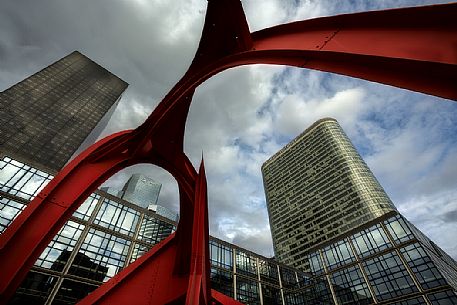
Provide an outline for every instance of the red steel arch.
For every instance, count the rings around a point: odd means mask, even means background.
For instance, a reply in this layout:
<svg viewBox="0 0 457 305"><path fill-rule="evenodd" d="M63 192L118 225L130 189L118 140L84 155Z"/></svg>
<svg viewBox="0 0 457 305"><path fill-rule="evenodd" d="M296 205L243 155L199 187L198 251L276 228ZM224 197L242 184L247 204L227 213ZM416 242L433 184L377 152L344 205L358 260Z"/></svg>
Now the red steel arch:
<svg viewBox="0 0 457 305"><path fill-rule="evenodd" d="M193 61L183 78L178 82L141 126L136 129L113 134L94 144L66 166L39 194L0 237L0 304L6 304L48 243L82 202L104 181L119 170L138 163L149 163L157 165L168 171L176 178L179 187L181 220L175 233L122 271L79 303L81 304L241 304L210 288L208 250L208 225L206 183L203 162L197 173L182 149L186 118L195 88L207 79L219 72L232 67L258 63L288 65L337 73L383 83L450 99L457 100L457 3L450 4L359 13L320 18L285 24L250 33L240 0L209 0L201 41Z"/></svg>

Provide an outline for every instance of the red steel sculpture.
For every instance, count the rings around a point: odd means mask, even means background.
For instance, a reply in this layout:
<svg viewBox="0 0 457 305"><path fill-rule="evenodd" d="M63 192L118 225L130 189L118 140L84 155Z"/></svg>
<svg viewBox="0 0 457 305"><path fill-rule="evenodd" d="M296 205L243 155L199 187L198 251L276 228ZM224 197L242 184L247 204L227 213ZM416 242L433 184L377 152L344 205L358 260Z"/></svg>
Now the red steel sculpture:
<svg viewBox="0 0 457 305"><path fill-rule="evenodd" d="M195 58L184 76L165 97L143 124L136 129L116 133L94 144L66 166L36 197L0 237L0 304L6 304L41 253L74 211L100 184L119 170L138 163L155 164L170 172L178 182L181 220L175 233L123 270L84 299L78 304L241 304L236 301L210 288L208 248L208 220L206 182L203 161L197 173L183 150L183 139L187 115L195 88L207 79L219 72L237 66L260 63L286 65L332 72L369 80L451 99L457 100L457 3L350 14L306 20L277 26L250 33L240 0L209 0L202 36Z"/></svg>

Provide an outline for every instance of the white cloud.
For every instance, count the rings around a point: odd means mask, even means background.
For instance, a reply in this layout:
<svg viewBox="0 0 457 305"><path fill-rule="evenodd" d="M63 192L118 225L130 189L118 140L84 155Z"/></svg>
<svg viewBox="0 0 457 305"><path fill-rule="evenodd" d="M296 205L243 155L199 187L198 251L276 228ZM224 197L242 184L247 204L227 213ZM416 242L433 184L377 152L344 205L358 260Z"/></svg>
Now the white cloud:
<svg viewBox="0 0 457 305"><path fill-rule="evenodd" d="M286 96L278 107L277 120L275 123L275 129L285 135L296 135L305 129L315 121L321 118L330 116L335 118L340 121L342 125L350 126L354 125L362 108L362 101L364 97L364 90L360 88L348 89L338 92L332 97L319 100L316 99L305 101L303 96L294 94Z"/></svg>

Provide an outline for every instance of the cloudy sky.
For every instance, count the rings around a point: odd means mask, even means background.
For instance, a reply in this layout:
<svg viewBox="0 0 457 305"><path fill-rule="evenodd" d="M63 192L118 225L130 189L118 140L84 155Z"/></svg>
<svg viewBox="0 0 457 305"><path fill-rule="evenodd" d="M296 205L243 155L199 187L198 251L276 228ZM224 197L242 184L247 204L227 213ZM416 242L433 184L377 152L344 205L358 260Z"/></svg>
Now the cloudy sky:
<svg viewBox="0 0 457 305"><path fill-rule="evenodd" d="M228 70L207 81L196 92L186 128L185 151L197 168L203 150L208 178L211 234L218 237L268 256L273 254L260 168L263 162L317 119L331 115L338 120L400 211L453 257L457 258L457 154L457 103L435 97L341 76L301 69L259 65ZM0 5L0 91L77 49L130 84L103 135L139 126L186 70L193 57L202 28L207 2L203 0L40 0L1 0ZM447 1L380 0L376 1L348 0L243 0L243 4L251 31L290 21L350 12L437 3ZM165 206L178 210L177 184L168 173L149 165L129 168L108 180L105 185L120 188L131 173L140 172L164 183L159 201Z"/></svg>

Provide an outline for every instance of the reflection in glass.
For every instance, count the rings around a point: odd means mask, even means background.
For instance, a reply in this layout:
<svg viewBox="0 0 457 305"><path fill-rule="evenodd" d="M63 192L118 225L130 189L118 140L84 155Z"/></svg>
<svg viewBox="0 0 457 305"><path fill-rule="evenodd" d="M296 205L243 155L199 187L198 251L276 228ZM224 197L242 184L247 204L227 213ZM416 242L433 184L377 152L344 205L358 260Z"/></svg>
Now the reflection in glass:
<svg viewBox="0 0 457 305"><path fill-rule="evenodd" d="M352 251L348 240L345 239L328 246L323 249L323 253L328 269L331 270L335 268L349 263L355 261L355 257Z"/></svg>
<svg viewBox="0 0 457 305"><path fill-rule="evenodd" d="M0 196L0 234L4 232L6 229L21 212L25 209L26 205L17 201Z"/></svg>
<svg viewBox="0 0 457 305"><path fill-rule="evenodd" d="M335 293L340 304L369 304L373 302L368 286L363 277L358 265L357 265L342 270L334 273L331 276L331 280Z"/></svg>
<svg viewBox="0 0 457 305"><path fill-rule="evenodd" d="M364 268L367 275L368 279L374 290L378 300L385 300L406 294L417 291L417 289L403 264L397 254L393 251L378 257L373 258L368 260L363 263Z"/></svg>
<svg viewBox="0 0 457 305"><path fill-rule="evenodd" d="M0 162L0 190L27 200L32 200L53 177L46 173L19 162L8 157L4 157Z"/></svg>
<svg viewBox="0 0 457 305"><path fill-rule="evenodd" d="M408 226L404 220L400 215L395 215L397 216L387 219L384 223L385 225L392 237L397 244L411 239L414 237L411 231Z"/></svg>
<svg viewBox="0 0 457 305"><path fill-rule="evenodd" d="M358 255L361 257L365 257L376 253L390 247L390 243L386 234L380 224L376 224L376 225L355 234L351 237L351 241L352 240Z"/></svg>
<svg viewBox="0 0 457 305"><path fill-rule="evenodd" d="M50 269L57 260L63 251L72 251L80 235L85 226L72 221L68 221L64 226L54 238L43 252L35 263L35 265L40 267ZM62 271L63 269L63 264L57 269L53 270Z"/></svg>
<svg viewBox="0 0 457 305"><path fill-rule="evenodd" d="M446 285L446 282L438 270L435 265L427 254L422 246L418 243L414 243L400 249L400 251L411 269L415 274L416 278L424 289L428 289L433 288L439 286Z"/></svg>
<svg viewBox="0 0 457 305"><path fill-rule="evenodd" d="M90 258L94 262L108 268L107 273L103 281L106 281L117 273L123 268L126 261L128 251L131 241L103 232L94 229L90 229L81 247L80 251ZM75 264L79 263L75 258Z"/></svg>
<svg viewBox="0 0 457 305"><path fill-rule="evenodd" d="M237 291L237 300L247 305L256 305L260 304L259 294L258 289L258 284L255 280L251 280L240 276L238 276L236 281Z"/></svg>

